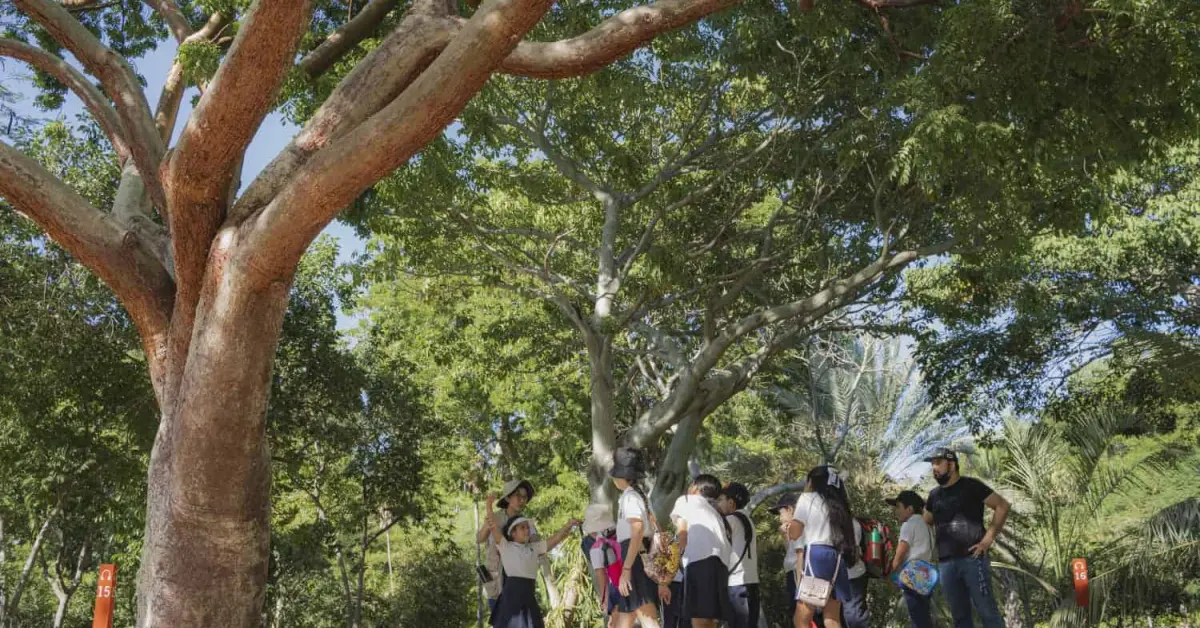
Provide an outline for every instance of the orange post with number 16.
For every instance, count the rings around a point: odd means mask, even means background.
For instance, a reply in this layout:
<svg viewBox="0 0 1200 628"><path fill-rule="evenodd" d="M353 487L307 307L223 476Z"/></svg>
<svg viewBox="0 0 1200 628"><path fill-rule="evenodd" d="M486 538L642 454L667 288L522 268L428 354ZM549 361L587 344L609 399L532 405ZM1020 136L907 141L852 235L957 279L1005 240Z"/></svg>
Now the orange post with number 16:
<svg viewBox="0 0 1200 628"><path fill-rule="evenodd" d="M99 573L95 608L94 613L93 628L112 628L113 624L114 591L116 584L116 564L104 564L100 566Z"/></svg>

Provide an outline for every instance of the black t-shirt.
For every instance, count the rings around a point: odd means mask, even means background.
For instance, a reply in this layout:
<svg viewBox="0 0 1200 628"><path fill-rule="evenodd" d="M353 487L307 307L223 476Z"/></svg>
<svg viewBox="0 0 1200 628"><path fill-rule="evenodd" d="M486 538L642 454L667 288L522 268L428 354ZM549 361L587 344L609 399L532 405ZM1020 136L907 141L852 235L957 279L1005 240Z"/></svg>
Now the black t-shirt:
<svg viewBox="0 0 1200 628"><path fill-rule="evenodd" d="M985 534L986 530L983 523L984 502L994 491L982 481L968 477L962 477L952 485L945 487L936 487L931 491L926 507L932 514L936 527L936 541L939 560L944 560L969 556L969 548L979 542Z"/></svg>

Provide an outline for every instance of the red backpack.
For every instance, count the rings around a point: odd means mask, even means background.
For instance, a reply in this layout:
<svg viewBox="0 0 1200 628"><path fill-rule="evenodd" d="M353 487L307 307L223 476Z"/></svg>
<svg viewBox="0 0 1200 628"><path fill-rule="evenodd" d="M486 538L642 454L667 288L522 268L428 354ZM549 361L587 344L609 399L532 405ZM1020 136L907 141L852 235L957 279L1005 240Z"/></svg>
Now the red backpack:
<svg viewBox="0 0 1200 628"><path fill-rule="evenodd" d="M881 578L886 576L890 567L888 557L894 553L894 549L890 534L890 527L880 521L865 519L856 519L857 523L861 526L863 533L859 547L861 557L870 577Z"/></svg>
<svg viewBox="0 0 1200 628"><path fill-rule="evenodd" d="M621 554L621 547L614 537L608 536L600 536L593 547L600 547L604 553L604 568L609 582L614 586L619 586L621 576L623 567L623 562Z"/></svg>

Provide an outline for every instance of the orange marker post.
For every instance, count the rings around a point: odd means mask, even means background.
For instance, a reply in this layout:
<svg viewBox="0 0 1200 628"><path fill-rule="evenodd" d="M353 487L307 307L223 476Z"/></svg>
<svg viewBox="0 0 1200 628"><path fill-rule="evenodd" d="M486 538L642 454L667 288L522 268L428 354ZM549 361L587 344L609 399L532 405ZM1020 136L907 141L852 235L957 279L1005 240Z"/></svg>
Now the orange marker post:
<svg viewBox="0 0 1200 628"><path fill-rule="evenodd" d="M1086 559L1080 558L1072 559L1071 566L1075 595L1076 604L1080 607L1088 607L1090 599L1088 568Z"/></svg>
<svg viewBox="0 0 1200 628"><path fill-rule="evenodd" d="M112 628L113 624L114 592L116 584L116 564L104 564L100 565L93 623L93 628Z"/></svg>

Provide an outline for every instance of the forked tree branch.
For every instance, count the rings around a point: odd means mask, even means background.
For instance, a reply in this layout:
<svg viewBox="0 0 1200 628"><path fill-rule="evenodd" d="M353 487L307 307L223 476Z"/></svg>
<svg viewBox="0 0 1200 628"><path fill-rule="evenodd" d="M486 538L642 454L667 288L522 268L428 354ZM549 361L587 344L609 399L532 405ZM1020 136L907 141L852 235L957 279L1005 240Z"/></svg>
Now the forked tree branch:
<svg viewBox="0 0 1200 628"><path fill-rule="evenodd" d="M177 282L176 310L173 319L172 351L184 356L191 336L191 324L212 241L225 216L229 200L229 188L248 145L274 103L285 76L291 67L296 48L309 22L310 5L307 0L258 0L244 19L231 49L181 133L179 141L166 166L165 180L170 207L189 214L170 221Z"/></svg>
<svg viewBox="0 0 1200 628"><path fill-rule="evenodd" d="M302 58L299 64L300 69L312 77L320 76L330 68L348 52L376 31L388 13L398 4L400 0L371 0L360 12L334 32L314 49Z"/></svg>
<svg viewBox="0 0 1200 628"><path fill-rule="evenodd" d="M316 152L350 131L398 97L426 69L448 44L458 29L456 24L444 19L433 19L425 15L411 14L406 16L399 26L342 80L301 131L260 173L239 200L230 215L234 221L240 221L251 213L265 207L288 181L290 176Z"/></svg>
<svg viewBox="0 0 1200 628"><path fill-rule="evenodd" d="M0 56L9 57L24 61L37 69L50 75L68 87L86 106L112 144L119 162L123 164L130 157L130 151L123 134L121 123L117 113L103 93L93 85L89 79L61 58L39 48L11 39L0 39Z"/></svg>
<svg viewBox="0 0 1200 628"><path fill-rule="evenodd" d="M314 237L345 207L371 185L408 161L412 156L445 129L486 82L498 64L549 9L553 0L489 0L478 10L431 65L399 97L349 133L337 139L302 166L255 221L250 249L255 262L270 275L290 272Z"/></svg>
<svg viewBox="0 0 1200 628"><path fill-rule="evenodd" d="M62 6L50 0L12 0L15 5L44 28L54 39L75 56L87 71L99 79L104 90L112 100L123 127L123 134L138 170L147 174L146 183L151 200L160 209L166 207L165 193L158 179L152 173L157 173L163 156L164 146L155 129L149 107L135 73L126 60L105 45Z"/></svg>
<svg viewBox="0 0 1200 628"><path fill-rule="evenodd" d="M760 310L744 317L723 329L711 342L707 342L694 358L677 374L671 394L644 413L624 437L633 446L643 446L659 436L682 418L693 403L693 397L705 386L710 374L731 346L749 334L770 325L784 323L792 326L792 333L784 333L754 353L740 368L759 368L764 360L780 349L779 342L789 342L794 333L820 319L851 300L886 273L899 270L919 259L951 250L957 242L952 239L932 246L898 252L880 258L849 276L833 281L823 289L803 299Z"/></svg>
<svg viewBox="0 0 1200 628"><path fill-rule="evenodd" d="M739 4L741 0L659 0L650 4L625 10L607 19L584 34L555 42L522 42L500 66L500 71L510 74L536 78L562 78L582 76L600 70L628 54L664 32L688 25L711 13Z"/></svg>
<svg viewBox="0 0 1200 628"><path fill-rule="evenodd" d="M0 141L0 194L42 228L51 238L97 274L121 300L140 331L156 392L160 389L165 343L174 292L173 282L162 265L135 234L122 228L114 218L91 207L87 201L32 159Z"/></svg>

